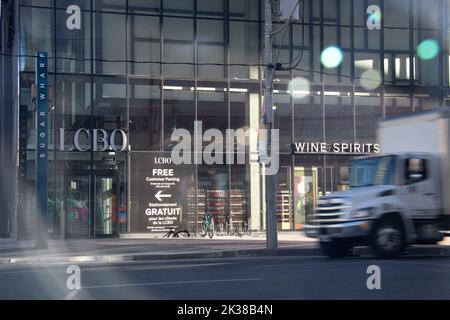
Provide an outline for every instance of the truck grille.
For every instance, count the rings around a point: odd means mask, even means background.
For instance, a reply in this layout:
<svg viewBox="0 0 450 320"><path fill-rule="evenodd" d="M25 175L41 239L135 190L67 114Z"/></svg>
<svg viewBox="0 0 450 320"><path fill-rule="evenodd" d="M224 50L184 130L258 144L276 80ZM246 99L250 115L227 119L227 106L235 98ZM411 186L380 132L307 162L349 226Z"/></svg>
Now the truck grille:
<svg viewBox="0 0 450 320"><path fill-rule="evenodd" d="M315 208L315 212L313 221L313 224L317 224L321 225L332 224L338 223L346 221L345 215L349 212L350 206L344 202L344 200L340 198L323 198L318 201L318 207Z"/></svg>

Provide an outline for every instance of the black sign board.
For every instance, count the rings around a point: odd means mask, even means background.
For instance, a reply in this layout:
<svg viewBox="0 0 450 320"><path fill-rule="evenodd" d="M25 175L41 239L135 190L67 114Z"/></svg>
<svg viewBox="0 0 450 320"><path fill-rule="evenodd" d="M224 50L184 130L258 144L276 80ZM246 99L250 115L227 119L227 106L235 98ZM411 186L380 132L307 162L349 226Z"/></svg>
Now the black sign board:
<svg viewBox="0 0 450 320"><path fill-rule="evenodd" d="M190 181L189 171L183 170L183 166L173 165L169 154L156 152L157 153L136 153L131 155L131 172L130 183L131 211L130 222L131 232L165 232L171 229L180 227L185 228L186 214L186 199Z"/></svg>

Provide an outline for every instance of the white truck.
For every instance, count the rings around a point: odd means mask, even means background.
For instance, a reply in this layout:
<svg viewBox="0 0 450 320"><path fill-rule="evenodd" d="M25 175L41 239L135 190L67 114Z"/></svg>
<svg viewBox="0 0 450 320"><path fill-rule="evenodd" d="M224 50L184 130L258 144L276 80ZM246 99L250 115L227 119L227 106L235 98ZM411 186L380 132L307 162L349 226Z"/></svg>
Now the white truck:
<svg viewBox="0 0 450 320"><path fill-rule="evenodd" d="M319 239L322 250L329 257L341 257L352 251L355 246L368 244L379 257L390 258L397 256L410 244L435 244L443 239L450 227L450 108L440 108L416 113L410 115L395 117L378 122L377 139L381 149L380 154L357 158L350 165L346 179L350 188L345 191L337 192L320 198L313 216L306 224L304 229L307 236Z"/></svg>

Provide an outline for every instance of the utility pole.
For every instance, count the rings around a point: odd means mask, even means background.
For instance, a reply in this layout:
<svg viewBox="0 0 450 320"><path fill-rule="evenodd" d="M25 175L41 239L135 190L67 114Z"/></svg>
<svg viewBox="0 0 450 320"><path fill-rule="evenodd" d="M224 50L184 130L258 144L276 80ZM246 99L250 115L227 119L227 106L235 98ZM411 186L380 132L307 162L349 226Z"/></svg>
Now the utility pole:
<svg viewBox="0 0 450 320"><path fill-rule="evenodd" d="M274 118L273 101L273 81L275 70L275 66L273 62L272 22L272 0L265 0L265 82L264 105L266 124L266 146L267 150L272 156L271 129L273 129ZM276 184L277 178L276 174L265 176L266 190L266 235L267 249L274 250L278 248L277 239L277 224L276 201Z"/></svg>

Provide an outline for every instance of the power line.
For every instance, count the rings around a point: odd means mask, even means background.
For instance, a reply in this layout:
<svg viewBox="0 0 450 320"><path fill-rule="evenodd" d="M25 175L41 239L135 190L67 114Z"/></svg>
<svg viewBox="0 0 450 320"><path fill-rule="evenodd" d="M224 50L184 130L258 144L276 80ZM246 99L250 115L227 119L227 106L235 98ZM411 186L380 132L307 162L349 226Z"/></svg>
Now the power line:
<svg viewBox="0 0 450 320"><path fill-rule="evenodd" d="M66 60L73 61L88 62L92 61L94 62L117 63L149 64L166 65L176 65L199 66L208 66L231 67L235 66L240 67L265 67L265 65L260 63L216 63L212 63L204 62L206 63L184 62L172 62L162 61L140 60L118 59L77 58L73 57L61 57L48 57L49 60ZM328 76L338 76L351 79L358 80L374 80L373 78L359 77L344 74L340 73L334 73L322 71L294 67L289 69L301 72L318 74ZM36 56L34 55L18 54L20 55L14 54L0 53L0 56L6 56L16 58L36 58Z"/></svg>
<svg viewBox="0 0 450 320"><path fill-rule="evenodd" d="M272 32L272 36L276 34L284 28L284 31L281 39L280 46L277 51L274 62L275 67L276 66L278 62L279 57L283 43L284 40L288 30L288 25L289 27L292 18L296 10L300 3L300 0L298 0L291 13L289 17L285 23L280 29L273 33Z"/></svg>
<svg viewBox="0 0 450 320"><path fill-rule="evenodd" d="M303 1L302 8L302 12L300 12L300 14L302 25L302 38L301 49L298 54L297 57L292 60L292 62L295 62L298 58L298 60L294 66L287 68L288 70L293 69L295 69L300 63L303 57L304 51L305 30L304 12L305 8L305 0L301 0Z"/></svg>

